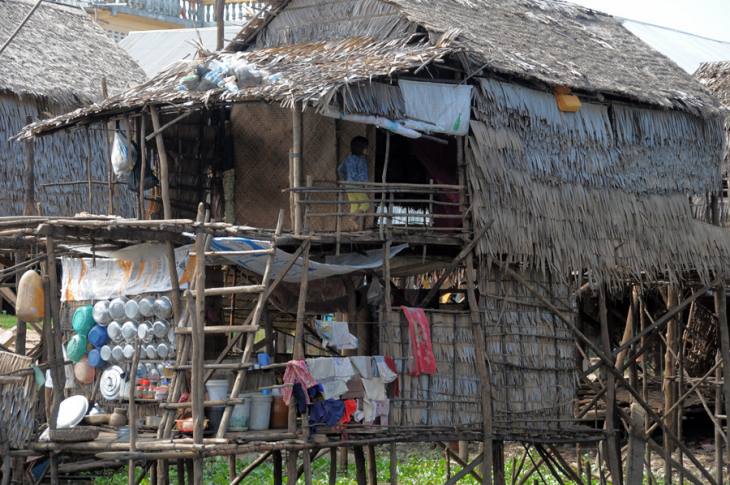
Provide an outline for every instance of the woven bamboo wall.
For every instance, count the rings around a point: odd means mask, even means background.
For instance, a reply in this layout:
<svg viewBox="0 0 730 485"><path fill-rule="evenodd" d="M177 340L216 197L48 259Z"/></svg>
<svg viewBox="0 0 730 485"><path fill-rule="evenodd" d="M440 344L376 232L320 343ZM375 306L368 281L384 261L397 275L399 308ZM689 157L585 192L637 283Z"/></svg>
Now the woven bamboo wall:
<svg viewBox="0 0 730 485"><path fill-rule="evenodd" d="M399 397L391 400L390 424L398 426L419 425L444 426L455 426L482 423L479 390L479 380L475 367L475 354L468 312L436 310L427 310L431 326L432 343L438 371L434 376L411 377L403 370L409 351L408 324L401 311L393 311L389 325L380 325L380 352L395 359L399 375Z"/></svg>
<svg viewBox="0 0 730 485"><path fill-rule="evenodd" d="M576 393L577 379L574 338L564 323L544 308L540 302L516 281L508 278L501 279L499 274L483 271L480 277L480 309L484 317L485 327L486 350L489 361L492 384L494 419L497 427L509 429L513 433L549 430L553 431L568 426L566 420L572 419L572 403ZM535 273L522 275L539 291L550 300L556 298L563 302L571 300L568 286L551 281L549 277ZM563 303L555 303L562 308Z"/></svg>
<svg viewBox="0 0 730 485"><path fill-rule="evenodd" d="M0 443L9 443L11 448L22 448L30 438L35 428L35 417L34 413L36 401L35 397L37 390L33 374L25 374L23 380L18 383L0 384ZM16 371L30 368L33 362L32 358L0 351L0 375L11 374Z"/></svg>
<svg viewBox="0 0 730 485"><path fill-rule="evenodd" d="M108 185L92 185L92 205L88 204L88 190L86 184L49 187L42 187L47 183L87 180L87 163L90 147L92 159L91 167L93 180L107 181L109 158L109 145L104 125L96 124L72 132L63 131L39 138L34 142L35 158L35 196L43 215L71 215L83 211L106 215L108 207ZM25 144L8 140L12 136L17 134L25 124L26 117L39 118L41 112L62 113L72 110L75 106L48 105L32 98L21 98L11 95L0 95L0 215L22 215L24 207L24 194L23 175L25 155ZM114 210L117 215L129 217L134 215L133 195L125 187L115 186Z"/></svg>
<svg viewBox="0 0 730 485"><path fill-rule="evenodd" d="M289 193L281 191L289 187L289 153L291 146L291 110L264 103L234 104L231 114L232 131L234 140L236 177L235 202L235 214L237 223L261 227L274 227L279 209L285 209L285 228L290 229L290 210ZM335 135L335 120L317 115L309 110L304 112L303 121L304 134L302 184L306 182L306 176L310 174L315 182L336 182L336 167L340 160L349 153L349 142L355 135L365 136L366 125L339 121L339 137ZM315 218L310 228L319 231L335 231L335 218ZM333 212L333 206L317 206L312 211ZM344 231L348 222L343 220Z"/></svg>

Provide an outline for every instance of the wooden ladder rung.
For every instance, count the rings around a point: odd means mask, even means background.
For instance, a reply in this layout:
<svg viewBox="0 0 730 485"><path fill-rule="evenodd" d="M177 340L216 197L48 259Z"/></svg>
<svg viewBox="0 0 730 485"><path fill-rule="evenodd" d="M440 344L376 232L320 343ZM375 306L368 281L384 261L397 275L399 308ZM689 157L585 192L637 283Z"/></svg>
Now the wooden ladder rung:
<svg viewBox="0 0 730 485"><path fill-rule="evenodd" d="M259 328L258 326L250 325L246 325L230 326L224 325L222 326L205 326L203 330L205 334L213 334L236 333L241 333L256 332ZM192 332L192 327L179 327L175 329L175 334L190 335Z"/></svg>
<svg viewBox="0 0 730 485"><path fill-rule="evenodd" d="M221 251L206 251L205 254L206 257L220 257L240 256L259 255L266 255L274 253L274 249L263 249L259 250L243 250Z"/></svg>
<svg viewBox="0 0 730 485"><path fill-rule="evenodd" d="M205 296L216 296L236 294L242 294L249 293L247 294L260 293L265 291L265 285L247 285L243 286L224 287L216 288L209 288L205 289Z"/></svg>
<svg viewBox="0 0 730 485"><path fill-rule="evenodd" d="M255 366L251 363L243 364L239 362L237 363L208 363L203 365L203 369L219 369L228 370L251 369ZM279 363L275 364L271 364L267 366L261 366L257 368L260 370L267 370L280 369L286 367L287 363ZM188 370L193 367L189 364L181 364L181 365L172 366L174 370Z"/></svg>
<svg viewBox="0 0 730 485"><path fill-rule="evenodd" d="M204 401L204 407L216 407L232 405L241 404L245 401L243 398L228 398L230 399L222 400ZM193 406L191 401L185 401L187 402L175 403L159 403L160 408L171 409L189 408Z"/></svg>

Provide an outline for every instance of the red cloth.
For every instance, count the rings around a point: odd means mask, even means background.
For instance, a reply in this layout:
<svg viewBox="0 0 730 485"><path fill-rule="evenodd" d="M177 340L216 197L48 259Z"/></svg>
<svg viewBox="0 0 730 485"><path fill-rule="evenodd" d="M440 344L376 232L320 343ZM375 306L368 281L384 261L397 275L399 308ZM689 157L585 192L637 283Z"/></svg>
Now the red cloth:
<svg viewBox="0 0 730 485"><path fill-rule="evenodd" d="M418 376L422 374L433 375L437 372L435 357L433 353L430 331L430 326L428 318L422 308L410 308L402 305L402 309L409 323L409 331L411 355L410 361L411 365L410 374L414 376Z"/></svg>
<svg viewBox="0 0 730 485"><path fill-rule="evenodd" d="M288 405L291 399L294 384L298 383L302 385L307 403L309 405L309 398L307 390L311 387L317 385L316 381L312 376L305 361L303 360L292 360L287 363L287 366L283 378L284 384L290 384L282 388L282 397L286 405Z"/></svg>
<svg viewBox="0 0 730 485"><path fill-rule="evenodd" d="M339 423L344 424L351 422L351 417L357 410L357 404L356 400L344 400L344 406L345 408L343 417L340 419Z"/></svg>

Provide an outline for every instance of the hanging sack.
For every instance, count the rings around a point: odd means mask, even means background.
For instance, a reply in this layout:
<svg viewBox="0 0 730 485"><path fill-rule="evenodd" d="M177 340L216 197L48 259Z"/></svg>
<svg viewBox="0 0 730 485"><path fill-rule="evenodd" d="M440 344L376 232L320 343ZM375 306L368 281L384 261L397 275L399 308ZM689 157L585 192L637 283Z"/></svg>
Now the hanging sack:
<svg viewBox="0 0 730 485"><path fill-rule="evenodd" d="M22 276L18 284L16 303L16 315L19 320L27 322L39 322L43 320L45 311L45 302L41 276L36 272L32 270L28 270Z"/></svg>
<svg viewBox="0 0 730 485"><path fill-rule="evenodd" d="M128 174L132 171L136 158L135 150L130 144L125 133L121 129L117 129L115 132L111 158L113 171L115 175L118 179L122 178L126 178Z"/></svg>

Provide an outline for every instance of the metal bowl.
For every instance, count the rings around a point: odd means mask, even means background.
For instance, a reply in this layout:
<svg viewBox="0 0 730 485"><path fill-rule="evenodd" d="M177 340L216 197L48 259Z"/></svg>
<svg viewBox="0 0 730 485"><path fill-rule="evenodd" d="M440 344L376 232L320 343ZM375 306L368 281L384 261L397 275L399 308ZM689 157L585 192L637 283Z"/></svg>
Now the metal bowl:
<svg viewBox="0 0 730 485"><path fill-rule="evenodd" d="M138 302L131 299L125 303L125 314L128 319L134 321L139 321L140 319L141 313L139 309Z"/></svg>
<svg viewBox="0 0 730 485"><path fill-rule="evenodd" d="M112 320L111 316L109 312L109 301L105 300L101 300L94 304L92 312L92 316L95 322L100 325L104 326L109 324Z"/></svg>
<svg viewBox="0 0 730 485"><path fill-rule="evenodd" d="M109 307L109 311L110 317L114 320L123 320L125 317L125 305L126 301L121 298L116 298L110 302Z"/></svg>
<svg viewBox="0 0 730 485"><path fill-rule="evenodd" d="M154 316L154 299L149 297L145 297L140 299L138 303L139 311L141 315L148 318Z"/></svg>
<svg viewBox="0 0 730 485"><path fill-rule="evenodd" d="M170 299L167 297L163 296L154 301L154 313L157 318L162 319L169 319L172 315L172 305Z"/></svg>

